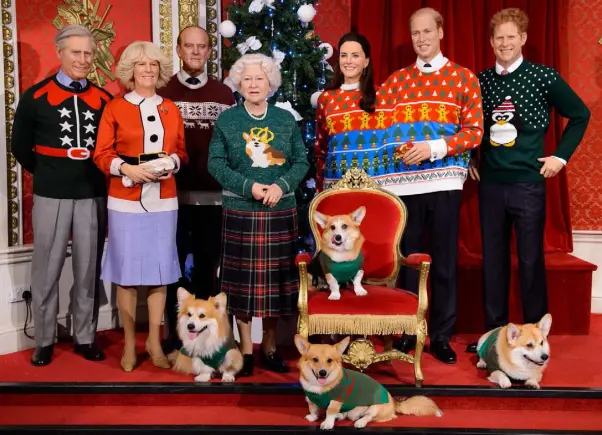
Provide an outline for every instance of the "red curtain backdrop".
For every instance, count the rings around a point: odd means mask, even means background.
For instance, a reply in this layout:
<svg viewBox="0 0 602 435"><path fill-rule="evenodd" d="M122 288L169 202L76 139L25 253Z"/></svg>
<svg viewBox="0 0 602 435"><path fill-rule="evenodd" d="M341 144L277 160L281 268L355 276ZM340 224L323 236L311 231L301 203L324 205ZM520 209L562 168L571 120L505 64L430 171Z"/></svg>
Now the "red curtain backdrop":
<svg viewBox="0 0 602 435"><path fill-rule="evenodd" d="M527 42L522 52L526 59L553 67L566 77L567 26L564 22L568 11L568 0L352 0L352 29L365 35L371 44L377 87L395 70L415 62L416 55L412 47L409 26L409 18L413 12L422 7L433 7L444 16L444 37L442 41L442 52L448 58L477 73L493 66L496 61L490 44L489 21L495 12L508 7L519 7L529 15L530 21ZM572 234L566 171L562 171L559 175L547 181L547 216L545 240L545 252L572 252ZM464 188L464 201L462 209L459 246L460 252L481 254L481 243L476 183L468 179ZM550 125L546 141L546 155L551 154L561 136L563 125L561 118L555 116ZM515 253L515 242L511 246Z"/></svg>

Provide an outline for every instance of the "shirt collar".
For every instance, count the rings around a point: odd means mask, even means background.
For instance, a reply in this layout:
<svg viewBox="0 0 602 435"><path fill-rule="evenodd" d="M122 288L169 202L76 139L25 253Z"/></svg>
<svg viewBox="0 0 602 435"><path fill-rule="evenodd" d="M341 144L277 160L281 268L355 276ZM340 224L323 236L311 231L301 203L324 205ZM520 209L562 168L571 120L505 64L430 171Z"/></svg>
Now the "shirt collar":
<svg viewBox="0 0 602 435"><path fill-rule="evenodd" d="M417 58L416 65L419 70L424 73L431 73L437 71L447 64L448 60L440 51L430 62L427 62L432 66L428 67L425 67L426 62L419 58Z"/></svg>
<svg viewBox="0 0 602 435"><path fill-rule="evenodd" d="M497 61L495 67L496 73L501 75L502 71L507 69L508 73L510 73L514 72L521 65L523 61L523 56L520 56L514 63L507 68L502 67Z"/></svg>
<svg viewBox="0 0 602 435"><path fill-rule="evenodd" d="M143 101L147 101L158 106L163 101L162 97L156 94L151 97L144 97L140 95L135 91L131 91L124 96L124 99L132 104L136 105L140 105Z"/></svg>
<svg viewBox="0 0 602 435"><path fill-rule="evenodd" d="M357 83L347 84L343 83L340 87L341 90L349 91L354 90L359 90L360 88L360 82L355 82Z"/></svg>
<svg viewBox="0 0 602 435"><path fill-rule="evenodd" d="M71 83L74 81L79 81L80 85L81 83L82 88L86 87L87 83L87 79L85 79L75 80L68 76L61 68L58 72L56 76L58 82L62 85L66 87L71 87Z"/></svg>
<svg viewBox="0 0 602 435"><path fill-rule="evenodd" d="M191 89L198 89L202 87L207 83L208 79L208 75L207 75L206 71L195 77L201 82L195 85L186 82L187 78L193 77L186 72L187 71L181 70L176 74L180 83L187 87Z"/></svg>

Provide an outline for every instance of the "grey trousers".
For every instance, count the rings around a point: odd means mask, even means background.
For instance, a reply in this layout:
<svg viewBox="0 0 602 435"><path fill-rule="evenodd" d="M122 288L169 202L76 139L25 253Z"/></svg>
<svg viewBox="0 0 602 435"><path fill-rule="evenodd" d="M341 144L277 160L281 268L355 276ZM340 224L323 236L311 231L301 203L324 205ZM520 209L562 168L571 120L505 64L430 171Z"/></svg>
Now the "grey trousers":
<svg viewBox="0 0 602 435"><path fill-rule="evenodd" d="M35 327L35 340L37 346L49 346L55 342L57 318L59 306L59 281L66 257L66 251L70 235L72 240L72 257L74 284L71 293L71 310L73 319L74 339L77 344L89 344L94 342L98 319L100 282L99 277L101 260L106 230L106 197L74 200L48 198L35 195L32 216L33 223L34 243L32 266L32 290L33 316Z"/></svg>

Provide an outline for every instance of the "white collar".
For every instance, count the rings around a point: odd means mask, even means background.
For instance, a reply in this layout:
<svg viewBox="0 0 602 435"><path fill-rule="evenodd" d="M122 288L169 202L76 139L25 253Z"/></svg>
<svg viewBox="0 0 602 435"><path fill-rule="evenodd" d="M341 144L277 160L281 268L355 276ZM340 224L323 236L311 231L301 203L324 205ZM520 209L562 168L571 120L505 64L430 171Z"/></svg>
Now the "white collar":
<svg viewBox="0 0 602 435"><path fill-rule="evenodd" d="M508 73L510 73L514 72L521 65L523 61L523 56L521 55L514 63L507 68L502 67L497 61L495 67L496 73L501 75L502 71L507 69Z"/></svg>
<svg viewBox="0 0 602 435"><path fill-rule="evenodd" d="M191 89L198 89L202 87L206 84L208 80L208 76L206 71L195 77L201 82L195 85L186 82L187 78L193 77L186 72L187 71L181 70L176 74L180 83L187 87Z"/></svg>
<svg viewBox="0 0 602 435"><path fill-rule="evenodd" d="M360 89L360 82L355 82L357 83L345 84L346 83L341 84L340 89L345 91L358 90Z"/></svg>
<svg viewBox="0 0 602 435"><path fill-rule="evenodd" d="M163 98L157 94L156 94L151 97L144 97L140 95L135 91L132 91L124 95L124 99L132 104L136 105L140 105L144 101L146 101L157 106L163 102Z"/></svg>
<svg viewBox="0 0 602 435"><path fill-rule="evenodd" d="M426 62L419 58L418 57L416 61L416 65L419 70L424 73L431 73L437 71L447 64L448 60L440 51L430 62L427 62L432 66L428 67L425 67Z"/></svg>

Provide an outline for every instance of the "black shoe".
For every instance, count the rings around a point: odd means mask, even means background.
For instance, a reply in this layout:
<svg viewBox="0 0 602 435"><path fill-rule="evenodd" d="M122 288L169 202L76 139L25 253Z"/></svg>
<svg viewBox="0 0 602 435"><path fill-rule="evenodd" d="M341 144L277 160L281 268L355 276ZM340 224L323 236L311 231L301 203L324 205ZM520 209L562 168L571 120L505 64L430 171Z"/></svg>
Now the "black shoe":
<svg viewBox="0 0 602 435"><path fill-rule="evenodd" d="M466 352L471 353L476 353L477 351L477 342L476 342L469 344L466 349Z"/></svg>
<svg viewBox="0 0 602 435"><path fill-rule="evenodd" d="M106 358L104 354L100 349L94 342L90 344L83 344L85 345L75 344L74 349L75 353L83 356L86 360L93 361L102 361Z"/></svg>
<svg viewBox="0 0 602 435"><path fill-rule="evenodd" d="M44 347L38 346L35 350L31 360L31 364L35 366L45 366L51 363L53 352L53 345L45 346Z"/></svg>
<svg viewBox="0 0 602 435"><path fill-rule="evenodd" d="M455 364L457 360L456 354L447 341L437 341L431 343L429 348L430 352L434 355L436 359L448 364Z"/></svg>
<svg viewBox="0 0 602 435"><path fill-rule="evenodd" d="M270 351L267 355L261 350L261 361L264 366L270 370L275 372L282 373L288 373L289 369L280 355L275 351Z"/></svg>
<svg viewBox="0 0 602 435"><path fill-rule="evenodd" d="M416 345L416 335L409 335L403 334L399 341L395 343L393 347L401 352L406 353L406 354L415 349Z"/></svg>
<svg viewBox="0 0 602 435"><path fill-rule="evenodd" d="M252 376L254 367L254 358L252 354L244 354L243 357L243 367L240 372L238 376Z"/></svg>

